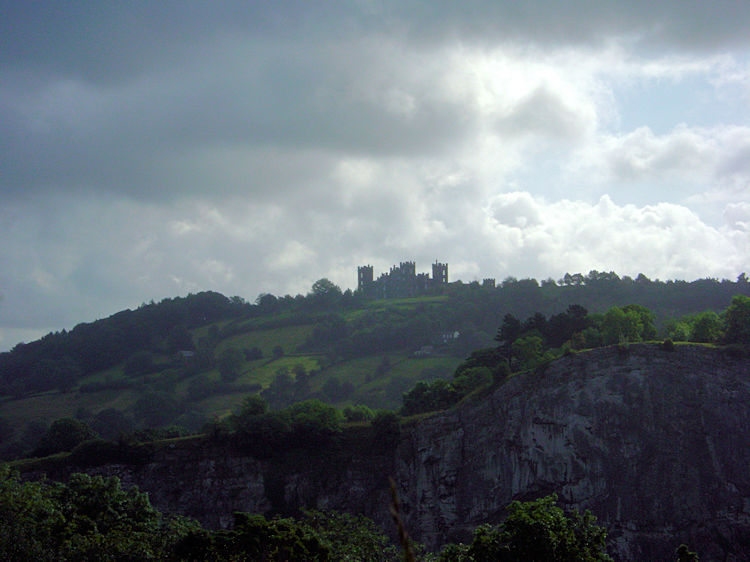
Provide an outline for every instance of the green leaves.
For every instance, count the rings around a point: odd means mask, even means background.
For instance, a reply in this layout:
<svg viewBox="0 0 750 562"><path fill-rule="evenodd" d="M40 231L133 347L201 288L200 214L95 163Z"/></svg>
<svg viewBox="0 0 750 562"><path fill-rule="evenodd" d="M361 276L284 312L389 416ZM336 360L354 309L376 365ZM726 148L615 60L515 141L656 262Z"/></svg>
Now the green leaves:
<svg viewBox="0 0 750 562"><path fill-rule="evenodd" d="M588 510L581 514L575 511L567 515L556 504L557 496L553 494L530 502L512 502L507 508L509 515L500 526L485 524L476 527L471 545L446 545L439 557L440 561L477 562L514 562L520 560L527 562L607 562L612 560L606 553L606 530L596 525L596 519Z"/></svg>
<svg viewBox="0 0 750 562"><path fill-rule="evenodd" d="M725 338L728 343L735 343L750 344L750 297L741 295L734 296L730 305L725 312Z"/></svg>
<svg viewBox="0 0 750 562"><path fill-rule="evenodd" d="M67 484L52 482L23 482L6 467L0 467L0 537L0 560L161 560L169 558L174 543L188 532L198 528L196 524L184 518L164 519L150 504L147 495L135 489L123 490L118 479L74 473Z"/></svg>

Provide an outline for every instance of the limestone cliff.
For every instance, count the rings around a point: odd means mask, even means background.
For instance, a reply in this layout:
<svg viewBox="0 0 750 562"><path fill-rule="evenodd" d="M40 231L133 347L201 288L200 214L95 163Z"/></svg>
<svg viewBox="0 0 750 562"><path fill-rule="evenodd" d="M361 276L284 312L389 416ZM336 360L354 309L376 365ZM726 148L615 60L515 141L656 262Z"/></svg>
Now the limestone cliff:
<svg viewBox="0 0 750 562"><path fill-rule="evenodd" d="M215 443L176 444L157 450L146 463L107 465L86 470L114 475L149 492L153 503L163 511L189 514L210 526L227 526L233 511L287 511L308 507L362 512L389 529L387 476L392 475L397 483L407 526L413 537L434 548L447 541L467 539L471 529L481 522L500 522L506 505L513 499L526 500L556 491L564 508L590 509L609 530L609 552L618 560L667 560L682 541L698 551L702 560L750 560L750 366L747 360L724 351L695 346L678 346L672 352L645 344L600 349L563 358L535 371L514 377L489 394L466 401L458 407L405 427L398 445L388 450L355 445L321 451L318 456L307 453L282 466L278 460L257 460Z"/></svg>

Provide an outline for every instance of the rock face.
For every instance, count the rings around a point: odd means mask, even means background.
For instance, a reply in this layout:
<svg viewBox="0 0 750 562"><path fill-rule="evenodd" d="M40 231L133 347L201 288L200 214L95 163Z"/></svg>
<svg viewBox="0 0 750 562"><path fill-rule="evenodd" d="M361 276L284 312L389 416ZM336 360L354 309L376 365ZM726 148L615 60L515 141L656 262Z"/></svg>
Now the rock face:
<svg viewBox="0 0 750 562"><path fill-rule="evenodd" d="M563 508L590 509L609 530L609 552L619 560L668 560L680 543L686 543L705 560L750 560L750 364L724 351L694 346L679 346L668 352L656 345L642 344L621 348L605 348L560 359L539 370L513 377L490 394L470 399L458 407L404 428L398 445L387 450L366 446L321 452L318 456L301 453L296 462L260 461L215 444L174 445L157 451L148 463L108 465L85 471L114 475L149 492L153 504L164 511L189 514L208 526L227 526L234 511L291 511L298 508L336 509L366 514L391 531L387 511L389 474L396 480L405 524L413 537L431 547L468 538L473 527L484 522L500 522L509 501L531 499L556 491Z"/></svg>
<svg viewBox="0 0 750 562"><path fill-rule="evenodd" d="M725 352L692 346L667 352L654 345L636 345L623 350L608 348L562 359L537 372L511 379L489 397L427 421L408 435L398 456L397 473L409 524L426 544L436 544L481 522L502 520L504 506L514 499L528 499L555 491L566 507L589 508L610 531L609 551L622 560L666 560L682 541L699 550L702 560L750 559L750 367L746 360L728 358Z"/></svg>

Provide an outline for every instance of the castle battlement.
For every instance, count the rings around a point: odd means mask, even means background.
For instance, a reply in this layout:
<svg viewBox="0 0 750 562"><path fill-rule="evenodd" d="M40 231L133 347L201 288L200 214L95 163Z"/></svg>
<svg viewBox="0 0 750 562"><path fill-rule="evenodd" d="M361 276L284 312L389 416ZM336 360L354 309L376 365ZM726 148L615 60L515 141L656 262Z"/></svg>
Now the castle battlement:
<svg viewBox="0 0 750 562"><path fill-rule="evenodd" d="M381 274L376 280L374 276L373 265L358 266L358 291L372 298L403 298L439 292L443 286L448 284L448 264L436 261L432 266L432 279L428 273L416 273L416 263L412 261L404 261L390 267L389 271Z"/></svg>

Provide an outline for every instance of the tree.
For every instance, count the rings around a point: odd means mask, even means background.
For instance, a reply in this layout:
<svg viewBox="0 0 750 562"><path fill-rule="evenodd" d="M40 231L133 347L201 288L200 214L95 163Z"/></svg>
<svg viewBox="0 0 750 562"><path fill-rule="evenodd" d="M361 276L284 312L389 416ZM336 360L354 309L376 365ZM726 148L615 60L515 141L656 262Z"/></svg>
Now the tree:
<svg viewBox="0 0 750 562"><path fill-rule="evenodd" d="M192 335L188 329L183 325L178 325L170 330L166 341L167 349L170 353L174 353L185 350L194 350L195 348L192 337Z"/></svg>
<svg viewBox="0 0 750 562"><path fill-rule="evenodd" d="M397 559L395 546L389 544L388 538L380 531L372 520L361 515L333 512L308 511L304 513L303 523L311 527L321 539L330 549L330 559L351 562L386 562Z"/></svg>
<svg viewBox="0 0 750 562"><path fill-rule="evenodd" d="M392 447L396 445L400 437L400 420L396 413L389 411L379 411L373 418L370 423L372 428L373 441L377 446L384 447Z"/></svg>
<svg viewBox="0 0 750 562"><path fill-rule="evenodd" d="M271 408L277 410L286 406L292 402L294 398L294 394L295 390L294 381L286 368L279 368L276 372L274 379L268 387L262 391L262 395L268 402Z"/></svg>
<svg viewBox="0 0 750 562"><path fill-rule="evenodd" d="M233 530L206 531L202 529L191 532L178 544L175 553L180 560L261 560L265 561L322 560L330 560L330 548L310 526L290 518L279 518L267 520L263 515L236 512Z"/></svg>
<svg viewBox="0 0 750 562"><path fill-rule="evenodd" d="M511 347L513 356L517 365L518 369L523 370L535 367L543 359L544 342L541 336L536 333L531 333L515 339Z"/></svg>
<svg viewBox="0 0 750 562"><path fill-rule="evenodd" d="M278 299L274 295L266 293L261 293L257 298L255 302L256 306L262 314L270 314L274 313L279 310L280 307Z"/></svg>
<svg viewBox="0 0 750 562"><path fill-rule="evenodd" d="M750 343L750 297L739 295L735 295L732 299L731 303L724 313L725 333L725 341L728 343L739 343L746 344Z"/></svg>
<svg viewBox="0 0 750 562"><path fill-rule="evenodd" d="M141 396L133 406L133 414L137 423L142 424L150 428L162 426L170 422L177 414L177 403L174 397L167 393L163 392L150 392Z"/></svg>
<svg viewBox="0 0 750 562"><path fill-rule="evenodd" d="M420 381L408 392L403 395L403 405L401 409L401 414L407 416L432 411L442 410L450 407L461 398L450 383L443 379L438 379L430 383L424 381Z"/></svg>
<svg viewBox="0 0 750 562"><path fill-rule="evenodd" d="M690 340L691 327L689 323L684 320L675 320L673 319L668 322L665 330L667 337L674 341L681 342L685 342Z"/></svg>
<svg viewBox="0 0 750 562"><path fill-rule="evenodd" d="M463 397L469 394L478 388L488 385L493 379L493 373L491 369L487 367L474 367L462 371L459 375L455 377L451 384L453 388L459 396Z"/></svg>
<svg viewBox="0 0 750 562"><path fill-rule="evenodd" d="M369 407L359 404L361 405L349 406L345 407L343 411L344 418L348 422L360 422L372 420L374 413Z"/></svg>
<svg viewBox="0 0 750 562"><path fill-rule="evenodd" d="M257 394L249 395L243 400L235 411L234 416L237 418L243 418L260 415L266 413L268 410L268 404L262 397Z"/></svg>
<svg viewBox="0 0 750 562"><path fill-rule="evenodd" d="M706 311L697 315L694 320L690 329L689 339L691 342L710 343L719 341L722 336L722 322L717 313L713 311Z"/></svg>
<svg viewBox="0 0 750 562"><path fill-rule="evenodd" d="M313 303L322 306L327 306L339 303L342 297L342 292L340 288L332 282L326 278L321 278L312 285L312 292L310 296Z"/></svg>
<svg viewBox="0 0 750 562"><path fill-rule="evenodd" d="M601 331L605 344L610 345L625 342L634 342L652 339L656 337L656 330L654 326L654 317L652 312L641 305L631 304L621 307L612 307L605 314L601 323Z"/></svg>
<svg viewBox="0 0 750 562"><path fill-rule="evenodd" d="M92 429L105 439L116 439L118 436L130 433L133 429L133 424L127 416L121 411L115 408L108 408L99 412L93 417L92 424Z"/></svg>
<svg viewBox="0 0 750 562"><path fill-rule="evenodd" d="M234 438L236 443L241 447L257 457L265 458L283 450L289 437L291 430L285 414L278 412L264 412L259 414L237 415L230 417L230 425L236 432Z"/></svg>
<svg viewBox="0 0 750 562"><path fill-rule="evenodd" d="M306 445L329 441L341 432L341 415L334 407L315 399L296 403L285 411L289 418L293 436L299 444Z"/></svg>
<svg viewBox="0 0 750 562"><path fill-rule="evenodd" d="M137 375L146 374L152 371L154 367L154 361L152 353L148 351L139 351L128 358L124 365L123 369L126 374L133 375Z"/></svg>
<svg viewBox="0 0 750 562"><path fill-rule="evenodd" d="M70 451L77 445L87 440L97 437L97 434L82 421L72 418L60 418L52 423L50 427L43 436L37 448L33 453L36 456L44 456L64 451Z"/></svg>
<svg viewBox="0 0 750 562"><path fill-rule="evenodd" d="M554 494L537 500L523 503L515 501L508 506L509 517L499 526L482 525L475 530L474 539L468 550L469 559L476 562L513 561L522 560L532 562L543 562L612 561L606 553L606 530L596 525L596 519L588 510L581 514L576 511L566 516L562 509L556 506L557 496Z"/></svg>
<svg viewBox="0 0 750 562"><path fill-rule="evenodd" d="M243 363L244 357L243 353L238 349L234 347L228 347L220 353L217 360L218 368L222 378L226 382L231 382L237 379L240 374L240 369Z"/></svg>
<svg viewBox="0 0 750 562"><path fill-rule="evenodd" d="M180 517L165 519L151 507L147 495L134 488L122 490L118 478L72 474L67 484L52 482L21 482L17 473L11 473L7 467L0 466L0 544L0 560L170 560L174 543L185 534L198 528L197 524Z"/></svg>
<svg viewBox="0 0 750 562"><path fill-rule="evenodd" d="M513 341L520 335L522 328L521 321L511 314L506 314L503 319L502 325L500 327L497 334L494 339L504 346L509 349Z"/></svg>

